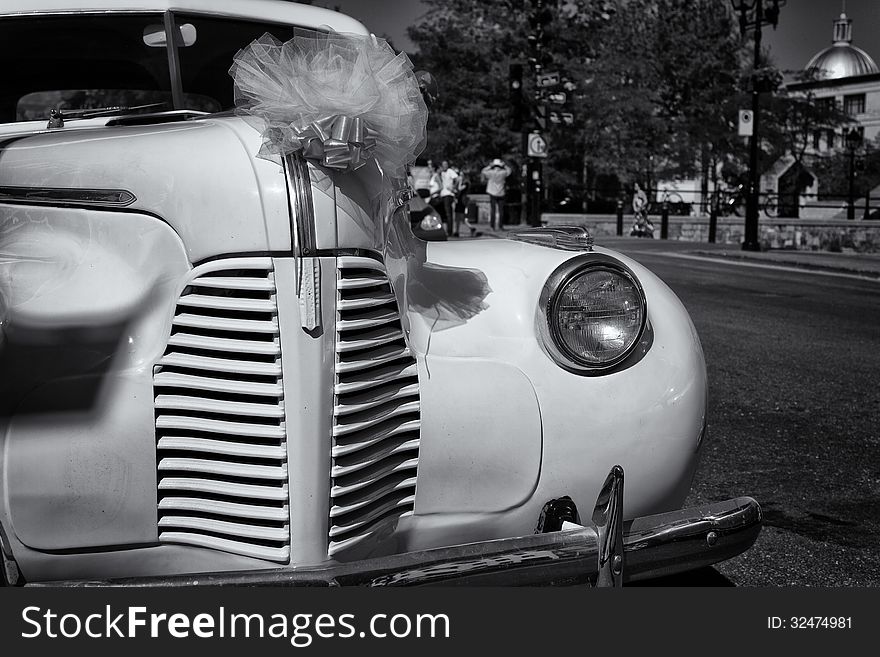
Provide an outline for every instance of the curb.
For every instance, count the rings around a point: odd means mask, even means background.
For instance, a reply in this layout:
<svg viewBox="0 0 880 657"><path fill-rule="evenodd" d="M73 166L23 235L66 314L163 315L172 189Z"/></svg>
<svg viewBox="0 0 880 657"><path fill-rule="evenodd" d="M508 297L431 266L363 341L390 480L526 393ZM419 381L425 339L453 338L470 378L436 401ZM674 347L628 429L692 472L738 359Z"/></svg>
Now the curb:
<svg viewBox="0 0 880 657"><path fill-rule="evenodd" d="M880 270L861 268L854 266L842 266L808 262L801 260L782 258L770 258L752 257L748 255L724 253L697 250L699 251L688 251L684 253L720 260L737 260L752 263L791 267L812 270L851 274L873 278L880 279Z"/></svg>
<svg viewBox="0 0 880 657"><path fill-rule="evenodd" d="M734 260L758 264L789 267L803 269L855 275L875 279L880 279L880 258L875 269L869 268L861 268L854 264L848 266L817 263L792 258L788 258L783 255L775 257L757 257L739 252L715 251L695 249L682 251L683 254L693 255L722 261L727 260ZM478 233L473 237L463 235L461 239L506 239L510 229L499 231L494 231L487 226L481 225L477 228ZM843 259L847 256L839 256ZM615 244L613 248L618 248Z"/></svg>

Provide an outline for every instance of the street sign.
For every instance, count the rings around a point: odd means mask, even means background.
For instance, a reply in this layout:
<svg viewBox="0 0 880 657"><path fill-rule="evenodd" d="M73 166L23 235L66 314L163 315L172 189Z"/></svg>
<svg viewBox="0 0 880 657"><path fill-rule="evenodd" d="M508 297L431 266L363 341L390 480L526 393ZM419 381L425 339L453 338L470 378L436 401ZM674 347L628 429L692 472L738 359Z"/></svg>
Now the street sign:
<svg viewBox="0 0 880 657"><path fill-rule="evenodd" d="M753 136L753 130L754 118L751 110L739 110L738 136Z"/></svg>
<svg viewBox="0 0 880 657"><path fill-rule="evenodd" d="M547 95L547 100L552 103L557 104L565 104L567 97L566 92L554 92Z"/></svg>
<svg viewBox="0 0 880 657"><path fill-rule="evenodd" d="M561 113L561 117L564 124L568 125L572 125L574 122L574 118L572 113L571 113L563 112L565 113Z"/></svg>
<svg viewBox="0 0 880 657"><path fill-rule="evenodd" d="M530 133L528 136L528 144L527 155L530 157L538 157L543 158L547 157L547 143L539 133Z"/></svg>
<svg viewBox="0 0 880 657"><path fill-rule="evenodd" d="M558 72L552 72L554 73L549 73L538 76L536 83L538 87L550 87L558 85L560 81L560 76Z"/></svg>
<svg viewBox="0 0 880 657"><path fill-rule="evenodd" d="M536 127L541 130L545 130L547 123L547 110L545 105L536 105L534 108L534 114Z"/></svg>

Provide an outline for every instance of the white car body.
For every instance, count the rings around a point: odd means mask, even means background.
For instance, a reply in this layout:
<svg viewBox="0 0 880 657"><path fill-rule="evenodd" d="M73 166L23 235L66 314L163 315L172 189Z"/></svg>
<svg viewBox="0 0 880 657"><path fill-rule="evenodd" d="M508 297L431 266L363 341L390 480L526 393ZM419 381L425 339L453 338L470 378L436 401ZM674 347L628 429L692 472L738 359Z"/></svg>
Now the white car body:
<svg viewBox="0 0 880 657"><path fill-rule="evenodd" d="M43 120L0 125L0 520L7 554L27 582L186 575L191 573L300 568L531 534L546 502L567 495L584 511L591 510L610 468L619 463L627 474L624 519L679 509L689 490L706 422L706 374L700 343L686 310L666 285L638 262L604 249L564 250L524 239L421 242L409 233L403 210L374 208L369 191L380 182L375 166L340 174L293 157L284 167L256 157L261 135L237 116L192 114L180 120L89 118L49 130ZM547 351L538 327L541 291L555 270L569 261L604 256L623 264L637 276L647 302L647 327L634 357L606 374L587 376L562 369ZM168 11L262 20L366 34L364 26L336 12L271 0L1 1L0 22L41 15ZM339 395L350 352L399 364L400 391L364 403L385 413L379 425ZM391 354L378 339L373 353L346 342L347 313L371 302L399 315L398 351ZM376 483L365 487L346 478L351 469L378 473ZM70 190L116 190L98 199L71 195ZM195 402L187 381L215 391ZM346 297L352 289L375 290L375 296ZM208 293L226 285L227 296Z"/></svg>

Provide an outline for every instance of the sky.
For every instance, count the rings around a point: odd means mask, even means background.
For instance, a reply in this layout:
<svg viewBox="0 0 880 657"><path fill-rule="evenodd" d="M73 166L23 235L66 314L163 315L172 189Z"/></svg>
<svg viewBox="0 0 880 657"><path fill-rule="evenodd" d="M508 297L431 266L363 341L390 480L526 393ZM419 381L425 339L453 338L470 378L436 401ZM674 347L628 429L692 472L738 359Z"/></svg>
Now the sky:
<svg viewBox="0 0 880 657"><path fill-rule="evenodd" d="M777 66L784 70L801 70L813 55L831 44L832 28L844 5L848 16L853 20L853 44L863 49L880 64L880 55L880 0L793 0L789 0L781 10L779 24L775 32L771 26L764 28L763 43L769 50ZM444 0L317 0L316 4L338 9L362 22L375 34L389 37L396 48L412 52L413 45L406 35L407 26L417 21L431 5Z"/></svg>
<svg viewBox="0 0 880 657"><path fill-rule="evenodd" d="M775 33L772 27L764 27L763 42L768 48L777 67L784 70L802 70L812 56L832 43L833 23L839 16L844 5L847 15L853 22L853 45L865 50L880 65L880 44L877 39L880 29L880 0L789 0L781 10L779 23Z"/></svg>
<svg viewBox="0 0 880 657"><path fill-rule="evenodd" d="M443 2L443 0L436 0L426 3L421 0L316 0L314 4L334 9L338 7L341 12L359 20L372 32L378 36L389 38L396 49L411 52L414 48L413 44L406 35L406 30L409 25L417 22L433 2Z"/></svg>

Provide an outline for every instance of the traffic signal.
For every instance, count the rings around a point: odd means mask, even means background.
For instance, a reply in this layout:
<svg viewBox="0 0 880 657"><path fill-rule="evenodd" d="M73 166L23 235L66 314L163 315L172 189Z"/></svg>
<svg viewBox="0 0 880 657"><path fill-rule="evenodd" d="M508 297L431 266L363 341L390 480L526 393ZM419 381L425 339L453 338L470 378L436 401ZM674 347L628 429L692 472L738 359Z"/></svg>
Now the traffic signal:
<svg viewBox="0 0 880 657"><path fill-rule="evenodd" d="M773 0L772 5L764 9L764 18L775 30L778 24L780 9L779 0Z"/></svg>
<svg viewBox="0 0 880 657"><path fill-rule="evenodd" d="M529 65L536 71L552 61L549 53L543 51L543 47L545 40L545 26L552 22L553 16L550 8L545 6L543 0L532 0L532 9L528 15L528 20L531 27L531 33L527 35L527 39L530 53L528 61Z"/></svg>
<svg viewBox="0 0 880 657"><path fill-rule="evenodd" d="M510 126L511 130L518 131L522 129L523 116L524 112L524 102L522 85L523 77L523 65L518 63L509 64L509 95L510 117Z"/></svg>
<svg viewBox="0 0 880 657"><path fill-rule="evenodd" d="M552 21L552 13L549 7L545 7L543 0L532 0L533 9L528 18L530 25L533 29L539 29L546 25Z"/></svg>

